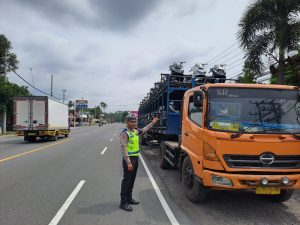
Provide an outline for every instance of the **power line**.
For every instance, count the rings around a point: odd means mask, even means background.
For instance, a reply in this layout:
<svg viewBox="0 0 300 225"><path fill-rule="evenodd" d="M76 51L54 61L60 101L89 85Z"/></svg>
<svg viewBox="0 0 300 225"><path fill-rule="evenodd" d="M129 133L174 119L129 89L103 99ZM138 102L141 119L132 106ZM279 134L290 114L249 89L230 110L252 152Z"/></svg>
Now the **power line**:
<svg viewBox="0 0 300 225"><path fill-rule="evenodd" d="M11 67L8 65L6 65L10 70L22 80L31 87L41 93L48 96L51 96L50 94L45 92L38 88L34 86L29 82L26 80L20 75ZM58 100L60 99L54 96L52 96L54 98Z"/></svg>
<svg viewBox="0 0 300 225"><path fill-rule="evenodd" d="M242 65L244 62L243 60L242 62L238 64L227 69L228 72L230 70L237 67L238 66Z"/></svg>
<svg viewBox="0 0 300 225"><path fill-rule="evenodd" d="M211 62L216 59L220 56L224 54L226 52L233 47L239 43L237 42L227 48L216 56L211 59L208 61L207 60L207 64L212 64L209 62Z"/></svg>
<svg viewBox="0 0 300 225"><path fill-rule="evenodd" d="M218 61L223 57L225 57L231 54L238 49L240 48L238 47L228 52L227 54L219 56L218 58L209 64L209 65L213 65L214 64Z"/></svg>
<svg viewBox="0 0 300 225"><path fill-rule="evenodd" d="M225 61L223 61L221 62L225 64L226 62L228 64L229 61L230 63L230 60L236 58L236 57L241 55L240 51L239 53L231 57ZM230 64L232 64L231 62Z"/></svg>

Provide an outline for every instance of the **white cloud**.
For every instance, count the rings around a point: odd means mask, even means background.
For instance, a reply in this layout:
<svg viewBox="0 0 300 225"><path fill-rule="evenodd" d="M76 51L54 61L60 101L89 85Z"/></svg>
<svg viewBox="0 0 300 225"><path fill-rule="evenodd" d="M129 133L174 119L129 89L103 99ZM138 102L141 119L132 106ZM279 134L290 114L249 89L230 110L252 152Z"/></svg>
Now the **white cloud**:
<svg viewBox="0 0 300 225"><path fill-rule="evenodd" d="M20 61L20 67L18 71L26 80L32 81L29 68L33 68L33 74L36 86L49 92L50 86L50 75L54 74L55 95L61 96L61 89L68 89L67 96L72 99L85 98L89 100L92 106L104 100L109 106L108 110L131 109L136 109L139 102L160 77L160 72L168 72L168 67L171 62L182 60L187 61L186 72L195 62L206 62L232 44L236 42L236 34L238 21L248 1L224 0L207 1L191 0L184 1L174 0L155 1L150 5L149 1L131 0L129 5L125 6L118 1L89 1L71 0L49 1L43 5L37 0L16 0L8 1L0 0L0 29L11 41ZM20 84L24 84L11 73L10 80ZM220 62L225 61L229 58L223 58ZM241 70L241 66L235 69Z"/></svg>

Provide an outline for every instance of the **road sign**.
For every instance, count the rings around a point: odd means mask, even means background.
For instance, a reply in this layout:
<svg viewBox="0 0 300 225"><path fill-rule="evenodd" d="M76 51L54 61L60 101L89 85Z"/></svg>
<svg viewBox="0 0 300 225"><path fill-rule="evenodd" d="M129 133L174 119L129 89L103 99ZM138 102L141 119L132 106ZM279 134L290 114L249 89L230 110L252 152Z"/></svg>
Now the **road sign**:
<svg viewBox="0 0 300 225"><path fill-rule="evenodd" d="M83 109L89 108L88 107L88 101L86 100L76 100L75 103L76 110Z"/></svg>

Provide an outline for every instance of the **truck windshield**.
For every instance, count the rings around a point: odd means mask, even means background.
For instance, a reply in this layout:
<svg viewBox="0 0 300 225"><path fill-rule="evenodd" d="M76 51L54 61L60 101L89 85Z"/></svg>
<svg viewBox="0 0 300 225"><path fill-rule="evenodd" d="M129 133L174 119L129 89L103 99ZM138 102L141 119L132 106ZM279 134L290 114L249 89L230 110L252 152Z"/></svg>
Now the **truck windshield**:
<svg viewBox="0 0 300 225"><path fill-rule="evenodd" d="M268 89L238 88L210 88L208 91L208 108L206 124L208 129L229 132L237 132L244 131L244 133L291 133L295 134L300 133L300 113L299 90Z"/></svg>

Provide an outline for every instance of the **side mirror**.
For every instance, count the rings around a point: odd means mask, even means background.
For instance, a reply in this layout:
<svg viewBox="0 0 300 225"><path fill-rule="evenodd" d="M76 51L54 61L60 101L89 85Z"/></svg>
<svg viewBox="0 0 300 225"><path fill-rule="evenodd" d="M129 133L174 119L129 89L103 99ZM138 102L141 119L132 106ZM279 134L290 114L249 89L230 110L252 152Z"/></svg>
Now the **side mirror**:
<svg viewBox="0 0 300 225"><path fill-rule="evenodd" d="M203 92L201 91L195 91L193 97L194 106L197 107L203 107Z"/></svg>

